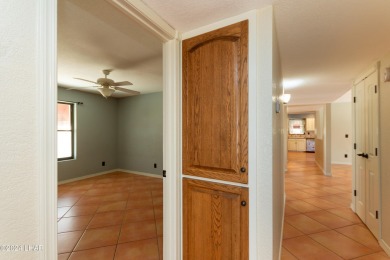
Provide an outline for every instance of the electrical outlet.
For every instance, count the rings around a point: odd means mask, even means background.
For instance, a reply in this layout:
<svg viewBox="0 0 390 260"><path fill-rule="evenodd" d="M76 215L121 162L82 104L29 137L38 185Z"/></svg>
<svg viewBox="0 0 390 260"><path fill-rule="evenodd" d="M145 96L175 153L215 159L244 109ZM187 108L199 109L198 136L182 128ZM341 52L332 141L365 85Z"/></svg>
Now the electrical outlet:
<svg viewBox="0 0 390 260"><path fill-rule="evenodd" d="M155 162L154 164L154 168L157 168L157 164Z"/></svg>
<svg viewBox="0 0 390 260"><path fill-rule="evenodd" d="M105 166L105 161L102 161L102 166Z"/></svg>
<svg viewBox="0 0 390 260"><path fill-rule="evenodd" d="M346 158L348 158L348 155L346 154L343 156Z"/></svg>

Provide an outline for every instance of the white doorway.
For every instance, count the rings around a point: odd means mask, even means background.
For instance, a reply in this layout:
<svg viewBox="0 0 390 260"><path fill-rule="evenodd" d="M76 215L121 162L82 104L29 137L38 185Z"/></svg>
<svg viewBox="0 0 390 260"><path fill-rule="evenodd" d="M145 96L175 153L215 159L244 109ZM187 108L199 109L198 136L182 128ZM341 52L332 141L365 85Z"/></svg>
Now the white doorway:
<svg viewBox="0 0 390 260"><path fill-rule="evenodd" d="M180 212L179 208L178 185L179 150L178 143L179 107L178 91L179 81L179 42L177 32L168 25L145 5L137 1L112 1L124 12L160 38L163 45L163 57L164 113L164 144L169 142L170 146L164 145L164 168L168 174L164 181L164 215L164 224L165 230L170 230L169 235L164 238L164 258L169 259L179 258L180 248L180 228L179 216L174 216L171 212ZM57 102L56 53L56 35L57 7L56 3L45 3L41 7L40 36L42 47L38 60L42 65L40 75L42 84L41 95L43 105L40 109L40 117L44 134L42 137L41 154L45 155L42 159L43 178L41 184L42 189L41 198L41 212L45 212L42 217L42 242L46 248L45 255L46 259L55 259L57 255L56 230L57 229L56 212L57 163L56 159L56 106Z"/></svg>

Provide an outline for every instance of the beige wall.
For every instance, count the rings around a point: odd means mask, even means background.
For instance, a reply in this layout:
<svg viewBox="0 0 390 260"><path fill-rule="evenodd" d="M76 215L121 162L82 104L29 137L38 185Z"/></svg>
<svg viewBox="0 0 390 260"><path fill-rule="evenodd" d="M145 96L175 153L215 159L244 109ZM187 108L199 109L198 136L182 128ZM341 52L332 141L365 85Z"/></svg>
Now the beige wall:
<svg viewBox="0 0 390 260"><path fill-rule="evenodd" d="M257 21L258 27L258 61L257 74L259 81L258 91L256 96L257 104L257 155L256 159L257 167L256 175L257 183L257 191L255 201L251 202L257 204L257 212L256 221L258 238L256 242L256 256L252 259L280 259L280 248L282 240L282 232L284 201L284 180L282 144L281 140L282 136L282 121L283 113L275 114L275 98L282 93L281 86L281 82L282 78L280 65L278 45L273 20L273 8L270 6L258 11L258 17ZM253 224L250 229L254 228Z"/></svg>
<svg viewBox="0 0 390 260"><path fill-rule="evenodd" d="M331 106L331 164L352 164L352 111L351 102L346 103L332 103ZM343 157L347 153L348 158ZM344 137L347 133L348 138Z"/></svg>
<svg viewBox="0 0 390 260"><path fill-rule="evenodd" d="M2 92L0 96L0 103L2 108L0 112L0 148L2 152L0 158L0 245L37 245L41 243L39 231L41 214L39 210L40 205L39 196L39 183L42 176L39 170L41 161L40 144L40 137L42 129L39 124L40 104L38 104L40 88L36 74L38 65L37 55L40 46L37 45L38 11L39 1L32 1L14 0L12 1L0 1L0 9L3 13L0 17L0 62L1 72L0 81ZM17 252L0 251L0 259L14 260L12 259L42 259L42 252L21 251Z"/></svg>
<svg viewBox="0 0 390 260"><path fill-rule="evenodd" d="M280 259L280 245L282 241L282 232L284 213L284 169L285 154L283 149L288 148L283 146L284 135L283 130L283 122L287 117L286 112L287 112L281 104L280 113L273 113L273 165L273 211L274 221L273 225L274 231L274 240L273 255L274 259ZM273 96L278 96L282 94L282 77L278 43L274 23L273 26L273 78L273 85L275 86L273 90Z"/></svg>
<svg viewBox="0 0 390 260"><path fill-rule="evenodd" d="M381 195L382 206L381 214L382 230L382 236L383 242L387 245L387 249L390 250L390 159L389 161L390 150L390 82L384 82L384 76L385 68L390 66L390 53L381 60L380 71L379 76L380 74L380 85L379 89L380 93L380 113L380 147L379 151L380 157L381 185L381 190L382 196Z"/></svg>
<svg viewBox="0 0 390 260"><path fill-rule="evenodd" d="M315 160L317 164L321 169L322 171L324 168L324 144L322 139L315 139Z"/></svg>
<svg viewBox="0 0 390 260"><path fill-rule="evenodd" d="M315 160L318 165L325 175L331 175L331 104L325 104L316 112L315 117L316 133L315 146L316 144L315 153Z"/></svg>

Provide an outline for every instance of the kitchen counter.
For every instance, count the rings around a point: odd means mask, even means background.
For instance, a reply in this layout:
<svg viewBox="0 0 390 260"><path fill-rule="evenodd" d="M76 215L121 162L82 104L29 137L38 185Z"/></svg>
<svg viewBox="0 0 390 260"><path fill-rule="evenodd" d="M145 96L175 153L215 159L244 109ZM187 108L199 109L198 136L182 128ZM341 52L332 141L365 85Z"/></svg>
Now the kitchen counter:
<svg viewBox="0 0 390 260"><path fill-rule="evenodd" d="M299 151L303 152L305 151L310 152L314 152L315 150L315 138L313 137L307 137L303 135L299 135L301 136L293 136L295 137L289 136L287 146L288 147L288 151Z"/></svg>
<svg viewBox="0 0 390 260"><path fill-rule="evenodd" d="M289 138L288 141L288 151L306 151L306 138Z"/></svg>

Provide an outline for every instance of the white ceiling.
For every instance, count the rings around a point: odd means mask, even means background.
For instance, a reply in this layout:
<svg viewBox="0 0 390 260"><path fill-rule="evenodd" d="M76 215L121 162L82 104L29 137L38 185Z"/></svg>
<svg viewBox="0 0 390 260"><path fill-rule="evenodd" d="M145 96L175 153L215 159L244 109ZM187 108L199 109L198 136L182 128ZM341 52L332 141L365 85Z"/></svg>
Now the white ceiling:
<svg viewBox="0 0 390 260"><path fill-rule="evenodd" d="M316 104L333 102L349 90L354 79L374 62L390 51L390 0L212 0L164 0L142 0L175 28L183 32L254 9L258 9L270 4L274 4L275 21L280 50L283 76L286 81L285 92L293 95L289 104Z"/></svg>
<svg viewBox="0 0 390 260"><path fill-rule="evenodd" d="M179 32L184 32L254 9L258 9L270 4L274 4L275 21L281 56L282 70L285 81L285 92L292 94L291 105L323 104L335 101L350 89L353 81L358 75L380 58L390 52L390 0L384 0L212 0L142 0ZM139 26L104 0L59 0L58 56L59 60L59 84L65 86L84 86L90 84L72 80L73 76L94 80L102 75L100 70L110 68L115 70L109 76L116 81L128 80L134 83L131 89L147 93L162 90L162 51L160 41L145 31L141 30Z"/></svg>
<svg viewBox="0 0 390 260"><path fill-rule="evenodd" d="M162 45L161 41L139 26L136 22L130 19L104 0L58 0L58 82L60 86L76 88L84 86L91 86L95 84L72 79L76 78L82 78L94 81L98 78L104 77L102 69L114 69L108 77L116 81L130 81L134 85L124 87L144 94L153 92L162 91ZM83 88L82 90L98 94L95 88ZM127 95L116 91L112 97L122 97Z"/></svg>

